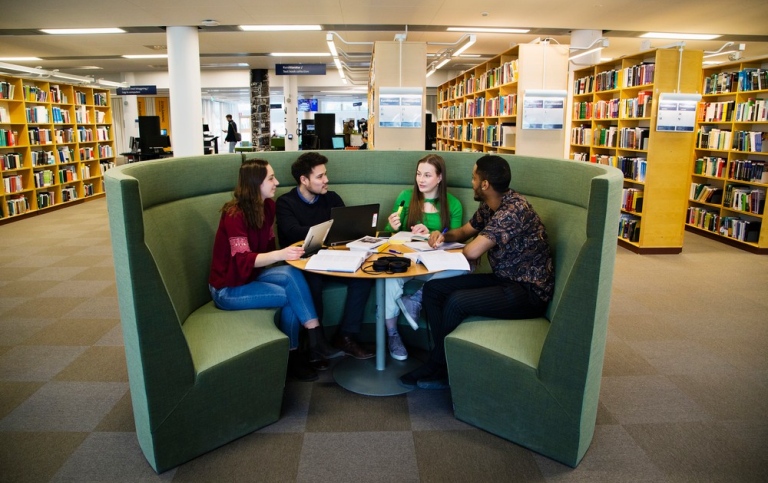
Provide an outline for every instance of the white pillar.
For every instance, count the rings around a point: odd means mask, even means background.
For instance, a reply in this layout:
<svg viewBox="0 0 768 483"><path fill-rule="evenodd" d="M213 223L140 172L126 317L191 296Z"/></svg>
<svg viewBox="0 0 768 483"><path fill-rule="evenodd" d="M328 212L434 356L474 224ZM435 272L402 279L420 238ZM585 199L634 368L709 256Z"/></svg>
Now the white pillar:
<svg viewBox="0 0 768 483"><path fill-rule="evenodd" d="M201 88L198 27L167 27L170 105L174 157L199 155L203 155L203 133L201 127L202 121Z"/></svg>
<svg viewBox="0 0 768 483"><path fill-rule="evenodd" d="M136 95L125 95L122 97L123 105L123 113L124 137L127 143L130 137L139 137L138 122L138 104ZM135 85L135 76L133 72L125 73L124 72L122 80L130 86ZM126 146L120 146L119 149L129 151L132 146L127 146L128 149L124 149Z"/></svg>
<svg viewBox="0 0 768 483"><path fill-rule="evenodd" d="M574 30L571 32L570 47L573 49L583 49L591 45L596 40L603 36L601 30ZM596 64L600 62L601 51L596 52L579 57L573 60L572 63L578 66L587 66ZM578 53L574 51L573 53Z"/></svg>
<svg viewBox="0 0 768 483"><path fill-rule="evenodd" d="M285 151L298 151L299 147L299 137L297 133L297 116L298 94L297 81L296 76L288 75L283 75L283 88L285 103L284 102L285 114L285 124L287 133L285 140ZM288 139L288 135L291 135L292 139Z"/></svg>

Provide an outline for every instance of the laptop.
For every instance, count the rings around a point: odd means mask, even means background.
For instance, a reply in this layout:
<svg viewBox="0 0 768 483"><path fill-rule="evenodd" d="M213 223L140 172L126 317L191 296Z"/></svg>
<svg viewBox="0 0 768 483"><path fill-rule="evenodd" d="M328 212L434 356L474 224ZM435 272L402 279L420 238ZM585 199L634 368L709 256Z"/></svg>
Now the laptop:
<svg viewBox="0 0 768 483"><path fill-rule="evenodd" d="M305 252L303 258L309 257L317 253L322 248L330 229L334 222L334 220L332 219L325 222L310 227L304 241L303 246Z"/></svg>
<svg viewBox="0 0 768 483"><path fill-rule="evenodd" d="M375 236L377 230L379 207L379 203L353 206L335 207L331 209L331 218L334 222L332 227L326 238L326 245L331 246L342 245L366 236Z"/></svg>

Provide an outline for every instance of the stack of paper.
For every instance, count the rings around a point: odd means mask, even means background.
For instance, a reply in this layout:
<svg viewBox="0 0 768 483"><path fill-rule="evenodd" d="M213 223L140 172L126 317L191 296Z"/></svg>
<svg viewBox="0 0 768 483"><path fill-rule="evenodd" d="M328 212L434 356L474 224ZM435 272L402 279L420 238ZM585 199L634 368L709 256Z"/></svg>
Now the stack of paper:
<svg viewBox="0 0 768 483"><path fill-rule="evenodd" d="M305 269L310 270L345 272L353 273L359 269L362 264L368 257L368 253L364 251L338 250L320 250L317 254L313 255L306 264Z"/></svg>
<svg viewBox="0 0 768 483"><path fill-rule="evenodd" d="M434 250L415 253L409 253L404 255L419 263L421 263L431 272L447 270L463 270L470 271L469 263L463 254L459 252L448 252L441 250Z"/></svg>

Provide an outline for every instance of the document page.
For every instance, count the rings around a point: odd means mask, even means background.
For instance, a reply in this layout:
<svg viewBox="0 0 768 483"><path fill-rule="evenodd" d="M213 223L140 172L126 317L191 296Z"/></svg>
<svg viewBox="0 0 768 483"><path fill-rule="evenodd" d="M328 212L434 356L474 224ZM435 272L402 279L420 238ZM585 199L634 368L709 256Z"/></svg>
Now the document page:
<svg viewBox="0 0 768 483"><path fill-rule="evenodd" d="M448 270L463 270L470 271L469 263L463 254L459 252L448 252L441 250L434 250L415 253L409 253L404 256L423 264L430 272Z"/></svg>

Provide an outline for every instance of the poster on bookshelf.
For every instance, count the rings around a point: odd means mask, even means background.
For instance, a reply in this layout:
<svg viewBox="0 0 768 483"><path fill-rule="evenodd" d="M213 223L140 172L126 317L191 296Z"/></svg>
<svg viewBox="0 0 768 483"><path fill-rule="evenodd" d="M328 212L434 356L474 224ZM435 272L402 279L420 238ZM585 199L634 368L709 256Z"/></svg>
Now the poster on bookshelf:
<svg viewBox="0 0 768 483"><path fill-rule="evenodd" d="M701 99L701 94L661 93L659 98L656 130L666 132L693 132L695 128L698 104Z"/></svg>
<svg viewBox="0 0 768 483"><path fill-rule="evenodd" d="M562 130L564 125L565 104L567 96L567 90L535 90L527 89L524 94L523 101L523 116L522 129L553 130Z"/></svg>

